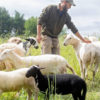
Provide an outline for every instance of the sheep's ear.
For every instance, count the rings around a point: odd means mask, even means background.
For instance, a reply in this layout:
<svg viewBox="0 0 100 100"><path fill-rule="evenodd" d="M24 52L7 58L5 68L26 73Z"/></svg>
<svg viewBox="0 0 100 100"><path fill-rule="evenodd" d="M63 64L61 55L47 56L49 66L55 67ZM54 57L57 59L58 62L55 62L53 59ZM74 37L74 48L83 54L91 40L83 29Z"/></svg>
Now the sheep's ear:
<svg viewBox="0 0 100 100"><path fill-rule="evenodd" d="M35 65L39 67L41 66L37 65Z"/></svg>
<svg viewBox="0 0 100 100"><path fill-rule="evenodd" d="M45 67L42 67L38 69L42 70L40 69L45 69Z"/></svg>
<svg viewBox="0 0 100 100"><path fill-rule="evenodd" d="M26 41L30 41L30 39L25 39Z"/></svg>

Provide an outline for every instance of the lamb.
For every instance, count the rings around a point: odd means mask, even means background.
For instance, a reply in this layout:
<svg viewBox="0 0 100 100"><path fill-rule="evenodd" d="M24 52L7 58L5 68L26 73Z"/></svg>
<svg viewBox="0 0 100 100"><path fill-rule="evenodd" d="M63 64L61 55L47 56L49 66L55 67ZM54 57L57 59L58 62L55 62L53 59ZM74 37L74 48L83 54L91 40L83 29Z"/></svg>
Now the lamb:
<svg viewBox="0 0 100 100"><path fill-rule="evenodd" d="M66 72L66 68L69 68L72 72L74 75L75 73L72 67L67 63L66 58L65 60L62 56L58 55L54 55L48 54L45 55L31 56L22 57L18 55L14 52L12 51L14 50L9 49L7 50L6 50L0 54L0 61L5 61L7 60L12 62L12 64L13 68L18 69L16 68L28 67L32 65L39 65L43 67L46 67L46 70L43 70L43 73L47 74L50 73L64 73Z"/></svg>
<svg viewBox="0 0 100 100"><path fill-rule="evenodd" d="M79 77L75 75L68 74L64 74L50 75L46 76L48 75L44 75L41 73L42 69L41 71L39 70L44 68L39 68L39 66L33 66L27 71L26 76L27 78L32 77L34 77L36 83L38 88L39 88L40 92L41 90L43 94L44 93L46 97L45 96L45 100L49 100L49 96L52 92L52 94L57 94L55 93L63 95L69 94L72 94L74 100L85 100L86 93L87 91L87 87L85 81Z"/></svg>
<svg viewBox="0 0 100 100"><path fill-rule="evenodd" d="M35 92L35 100L37 100L37 94L38 88L36 86L34 78L30 77L31 78L26 78L25 76L26 72L30 69L28 68L21 68L23 69L19 69L14 71L7 72L3 71L0 71L0 94L2 94L4 92L13 92L21 90L22 88L26 89L26 90L28 94L27 100L31 100L32 93Z"/></svg>
<svg viewBox="0 0 100 100"><path fill-rule="evenodd" d="M8 43L14 43L18 44L22 42L21 38L17 37L11 37L8 41Z"/></svg>
<svg viewBox="0 0 100 100"><path fill-rule="evenodd" d="M89 44L81 42L76 36L72 34L68 34L68 35L64 41L64 45L67 46L68 45L72 45L75 50L80 66L81 72L81 77L85 79L85 78L87 75L87 69L85 69L89 66L87 65L90 65L90 69L93 65L94 63L95 67L95 68L93 72L93 79L94 81L95 74L97 70L98 66L100 62L100 52L99 54L100 48L95 45L93 44L95 43L89 43Z"/></svg>

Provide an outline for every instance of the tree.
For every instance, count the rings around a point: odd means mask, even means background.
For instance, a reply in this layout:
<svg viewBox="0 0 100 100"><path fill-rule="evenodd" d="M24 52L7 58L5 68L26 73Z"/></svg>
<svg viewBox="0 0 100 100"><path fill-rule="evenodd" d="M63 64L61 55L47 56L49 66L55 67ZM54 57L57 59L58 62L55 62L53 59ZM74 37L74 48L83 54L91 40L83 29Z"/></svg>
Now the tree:
<svg viewBox="0 0 100 100"><path fill-rule="evenodd" d="M19 12L15 11L15 17L12 19L14 20L13 27L16 31L17 35L23 34L24 32L24 24L25 22L23 13L21 16Z"/></svg>
<svg viewBox="0 0 100 100"><path fill-rule="evenodd" d="M10 22L11 22L10 16L8 12L5 8L1 8L0 6L0 34L6 33L4 34L6 34L11 31L11 26Z"/></svg>
<svg viewBox="0 0 100 100"><path fill-rule="evenodd" d="M24 24L25 30L25 32L27 35L36 34L37 30L37 18L33 17L29 18L29 19L25 21L25 26Z"/></svg>

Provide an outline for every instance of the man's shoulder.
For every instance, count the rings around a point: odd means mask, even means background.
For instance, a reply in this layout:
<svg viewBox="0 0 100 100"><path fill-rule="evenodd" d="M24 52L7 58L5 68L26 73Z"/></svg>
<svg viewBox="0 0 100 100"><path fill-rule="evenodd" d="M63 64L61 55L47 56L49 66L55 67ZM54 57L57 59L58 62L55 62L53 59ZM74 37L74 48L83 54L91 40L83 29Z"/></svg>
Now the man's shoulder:
<svg viewBox="0 0 100 100"><path fill-rule="evenodd" d="M57 8L57 5L48 5L46 8L50 9Z"/></svg>

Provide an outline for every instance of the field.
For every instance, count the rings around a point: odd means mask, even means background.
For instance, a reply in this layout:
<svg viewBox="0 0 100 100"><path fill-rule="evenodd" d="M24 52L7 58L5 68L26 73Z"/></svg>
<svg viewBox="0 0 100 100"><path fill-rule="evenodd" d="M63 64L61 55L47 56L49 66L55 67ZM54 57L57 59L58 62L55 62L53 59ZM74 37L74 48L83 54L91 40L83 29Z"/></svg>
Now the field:
<svg viewBox="0 0 100 100"><path fill-rule="evenodd" d="M95 80L93 83L92 78L92 72L90 69L88 72L88 79L86 79L87 87L88 91L87 93L86 100L100 100L100 68L96 74ZM60 37L60 49L61 47L60 51L61 49L60 53L61 51L61 56L63 56L74 69L78 76L79 75L80 77L80 67L78 62L74 51L72 47L70 46L64 47L63 44L63 37L64 36ZM14 92L4 93L0 96L0 100L26 100L27 96L27 95L26 91L22 89L20 92L20 93L17 97L16 93L18 92ZM51 94L50 100L73 100L72 96L70 95L63 96L59 95L53 96ZM32 54L30 55L37 55L41 54L41 46L38 50L31 48L29 52ZM38 100L44 100L44 95L41 93L39 93L39 95ZM6 42L7 39L4 39L4 41L1 37L0 41L0 45L2 42ZM68 72L69 73L70 73L69 69ZM34 94L33 97L34 99Z"/></svg>

